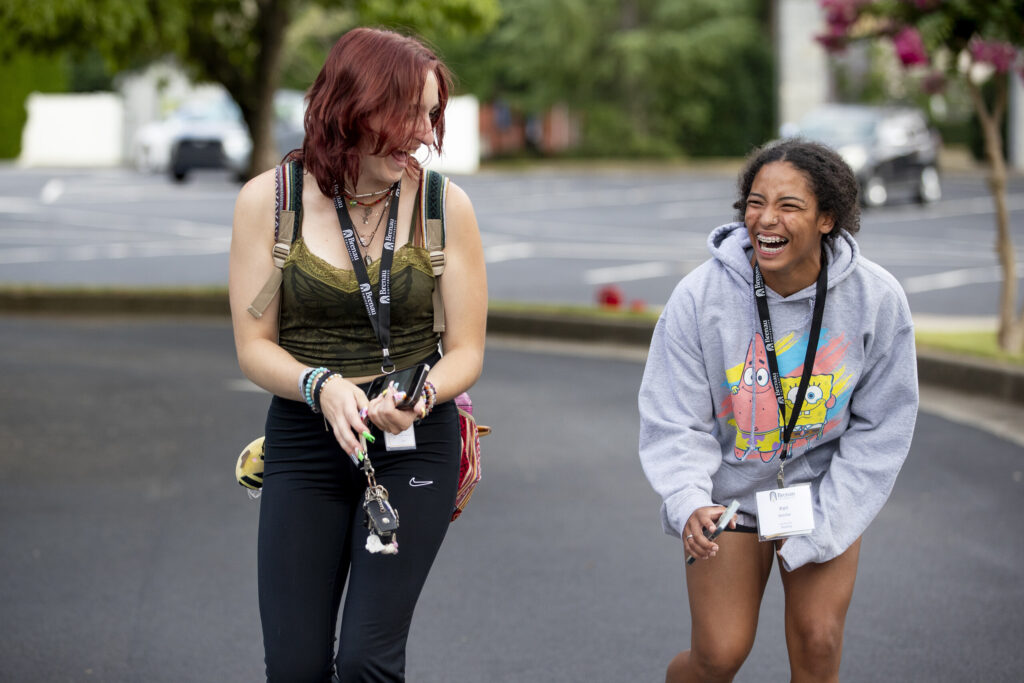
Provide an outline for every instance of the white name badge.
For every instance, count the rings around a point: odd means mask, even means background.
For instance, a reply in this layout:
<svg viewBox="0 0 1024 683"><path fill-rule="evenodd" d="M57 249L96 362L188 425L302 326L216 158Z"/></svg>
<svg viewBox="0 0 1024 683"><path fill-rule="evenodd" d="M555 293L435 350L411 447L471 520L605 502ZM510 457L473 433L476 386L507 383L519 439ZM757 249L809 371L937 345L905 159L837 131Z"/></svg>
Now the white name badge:
<svg viewBox="0 0 1024 683"><path fill-rule="evenodd" d="M758 528L760 540L767 541L810 534L815 526L811 493L811 488L808 483L784 488L757 492L756 496Z"/></svg>
<svg viewBox="0 0 1024 683"><path fill-rule="evenodd" d="M385 440L385 446L387 451L401 451L412 450L416 448L416 443L414 431L414 426L412 426L397 434L392 434L389 432L384 432Z"/></svg>

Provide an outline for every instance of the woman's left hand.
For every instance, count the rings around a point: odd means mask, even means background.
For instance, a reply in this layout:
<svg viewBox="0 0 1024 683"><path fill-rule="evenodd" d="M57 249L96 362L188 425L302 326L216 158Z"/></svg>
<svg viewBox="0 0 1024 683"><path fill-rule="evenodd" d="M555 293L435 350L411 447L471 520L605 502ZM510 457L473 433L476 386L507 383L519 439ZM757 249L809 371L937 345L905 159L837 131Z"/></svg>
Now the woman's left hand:
<svg viewBox="0 0 1024 683"><path fill-rule="evenodd" d="M408 409L401 409L397 407L397 403L402 398L390 390L370 401L368 408L368 419L384 432L397 434L409 428L422 415L425 405L422 394L418 399L413 407Z"/></svg>

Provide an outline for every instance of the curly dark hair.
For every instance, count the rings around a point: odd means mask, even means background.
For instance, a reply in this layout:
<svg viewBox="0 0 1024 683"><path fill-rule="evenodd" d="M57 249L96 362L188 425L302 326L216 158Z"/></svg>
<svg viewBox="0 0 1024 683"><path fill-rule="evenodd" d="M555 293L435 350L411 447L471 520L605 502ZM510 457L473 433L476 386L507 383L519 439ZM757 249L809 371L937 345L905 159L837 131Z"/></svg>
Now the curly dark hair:
<svg viewBox="0 0 1024 683"><path fill-rule="evenodd" d="M834 222L833 228L825 237L831 240L842 229L852 235L859 231L860 225L859 186L854 173L837 152L822 144L799 138L788 138L782 140L770 142L752 152L738 178L738 198L732 207L738 211L738 220L743 222L747 198L756 175L764 165L778 161L785 161L791 164L807 177L817 202L819 212L831 216Z"/></svg>

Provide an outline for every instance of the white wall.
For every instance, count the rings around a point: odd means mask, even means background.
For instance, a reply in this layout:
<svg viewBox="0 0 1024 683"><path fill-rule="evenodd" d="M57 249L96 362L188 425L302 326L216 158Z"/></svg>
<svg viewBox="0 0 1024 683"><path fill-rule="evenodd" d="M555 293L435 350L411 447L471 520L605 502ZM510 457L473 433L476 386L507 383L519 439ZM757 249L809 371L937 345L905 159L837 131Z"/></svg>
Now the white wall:
<svg viewBox="0 0 1024 683"><path fill-rule="evenodd" d="M445 113L445 129L444 150L442 155L427 157L423 148L417 156L421 159L427 159L427 167L443 173L467 174L476 172L479 167L480 159L479 102L473 95L450 98Z"/></svg>
<svg viewBox="0 0 1024 683"><path fill-rule="evenodd" d="M120 165L123 160L124 110L121 96L111 93L77 94L49 94L31 93L27 101L28 120L22 132L22 150L18 163L24 166L91 167Z"/></svg>
<svg viewBox="0 0 1024 683"><path fill-rule="evenodd" d="M777 97L777 119L779 125L798 122L809 111L827 102L829 95L829 74L826 51L813 38L824 30L824 16L817 0L777 0L775 4L775 49L778 84Z"/></svg>

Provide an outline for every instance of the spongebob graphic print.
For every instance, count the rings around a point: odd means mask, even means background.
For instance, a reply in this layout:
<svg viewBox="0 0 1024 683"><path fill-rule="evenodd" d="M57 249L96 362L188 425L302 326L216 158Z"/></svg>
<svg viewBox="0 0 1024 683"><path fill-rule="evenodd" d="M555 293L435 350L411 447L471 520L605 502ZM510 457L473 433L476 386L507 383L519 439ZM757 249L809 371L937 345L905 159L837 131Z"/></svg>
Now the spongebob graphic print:
<svg viewBox="0 0 1024 683"><path fill-rule="evenodd" d="M733 412L729 422L736 430L734 454L738 461L757 457L763 462L771 462L781 452L784 426L778 402L772 385L765 344L759 332L750 342L743 363L727 369L727 380L730 386L731 406L723 406L723 413ZM840 416L852 390L851 377L843 363L847 346L842 335L830 338L826 330L822 330L820 343L809 384L791 439L793 449L804 449L840 424ZM785 420L790 420L803 369L803 364L809 335L805 331L801 337L793 332L776 341L776 351L785 402Z"/></svg>

